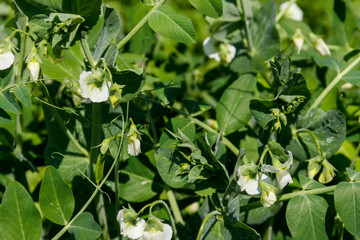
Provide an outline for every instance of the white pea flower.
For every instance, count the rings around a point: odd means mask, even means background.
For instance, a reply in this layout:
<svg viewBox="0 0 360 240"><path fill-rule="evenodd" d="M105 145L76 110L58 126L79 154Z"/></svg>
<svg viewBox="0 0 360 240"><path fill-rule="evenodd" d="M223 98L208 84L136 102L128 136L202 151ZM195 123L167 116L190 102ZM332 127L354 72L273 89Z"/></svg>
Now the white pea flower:
<svg viewBox="0 0 360 240"><path fill-rule="evenodd" d="M292 39L297 50L297 54L299 54L303 45L304 41L304 37L302 36L301 31L300 29L296 29L296 31L293 37L292 38Z"/></svg>
<svg viewBox="0 0 360 240"><path fill-rule="evenodd" d="M215 60L219 62L222 61L227 62L225 63L230 63L235 56L236 54L236 48L232 45L228 43L220 42L211 37L208 37L204 40L203 45L204 51L206 55L210 58Z"/></svg>
<svg viewBox="0 0 360 240"><path fill-rule="evenodd" d="M14 63L14 59L15 59L14 55L11 51L3 52L2 52L0 48L0 70L3 70L8 68Z"/></svg>
<svg viewBox="0 0 360 240"><path fill-rule="evenodd" d="M286 11L284 14L285 17L296 21L302 21L303 19L303 12L298 6L296 3L292 3L289 7L290 2L289 1L282 3L280 6L280 10L282 11Z"/></svg>
<svg viewBox="0 0 360 240"><path fill-rule="evenodd" d="M325 56L330 56L331 54L331 53L328 47L322 38L319 37L312 33L309 34L309 35L314 47L316 51L320 53L320 55Z"/></svg>
<svg viewBox="0 0 360 240"><path fill-rule="evenodd" d="M140 141L141 139L140 134L137 130L137 128L132 119L130 118L131 123L130 128L130 129L127 135L128 147L128 153L133 156L138 156L141 152L141 145Z"/></svg>
<svg viewBox="0 0 360 240"><path fill-rule="evenodd" d="M149 230L148 231L144 230L141 240L171 240L173 233L172 228L167 224L162 224L162 230L159 230L154 227L153 227Z"/></svg>
<svg viewBox="0 0 360 240"><path fill-rule="evenodd" d="M261 171L264 172L268 172L275 173L276 175L277 181L280 189L284 188L288 183L293 183L293 181L289 171L289 169L293 162L293 157L291 152L289 151L288 150L289 158L284 164L283 164L278 161L273 161L273 165L263 164L261 168Z"/></svg>
<svg viewBox="0 0 360 240"><path fill-rule="evenodd" d="M145 222L144 220L137 217L136 218L136 213L131 209L123 209L121 210L120 210L117 216L117 220L119 221L121 230L121 235L122 235L131 239L139 239L142 237L144 230L145 226Z"/></svg>
<svg viewBox="0 0 360 240"><path fill-rule="evenodd" d="M273 205L276 201L277 200L276 195L273 191L268 191L270 192L263 191L261 196L260 201L263 206L267 208Z"/></svg>
<svg viewBox="0 0 360 240"><path fill-rule="evenodd" d="M81 96L86 99L88 99L88 98L93 102L101 102L105 101L109 98L110 88L111 82L104 80L101 73L97 71L93 72L87 71L83 71L80 75L80 80L79 80L81 91Z"/></svg>
<svg viewBox="0 0 360 240"><path fill-rule="evenodd" d="M259 177L261 174L261 180L266 180L268 177L264 174L258 173L257 170L257 166L253 163L250 165L246 165L240 166L238 170L238 174L239 178L237 182L240 186L241 188L241 192L245 190L247 194L252 195L257 195L261 193L261 189L259 185Z"/></svg>
<svg viewBox="0 0 360 240"><path fill-rule="evenodd" d="M151 214L150 215L144 229L143 235L140 240L171 240L173 233L172 228L167 224L162 223L161 220L155 217Z"/></svg>
<svg viewBox="0 0 360 240"><path fill-rule="evenodd" d="M33 81L37 81L39 76L40 68L40 64L34 57L34 59L27 63L27 68L30 74L30 80Z"/></svg>

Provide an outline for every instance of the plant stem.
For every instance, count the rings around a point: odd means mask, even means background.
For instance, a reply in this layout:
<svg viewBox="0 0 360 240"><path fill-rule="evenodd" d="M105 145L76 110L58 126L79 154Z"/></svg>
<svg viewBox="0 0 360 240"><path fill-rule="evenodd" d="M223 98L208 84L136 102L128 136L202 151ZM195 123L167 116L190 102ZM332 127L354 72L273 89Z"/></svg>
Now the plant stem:
<svg viewBox="0 0 360 240"><path fill-rule="evenodd" d="M52 239L53 240L58 240L68 229L71 225L74 220L81 214L83 213L90 204L95 197L98 192L105 183L113 169L114 169L116 161L119 157L122 149L122 143L125 130L125 127L123 122L122 135L122 137L120 143L120 147L119 145L118 151L116 155L115 160L111 166L108 172L105 176L103 180L101 182L96 188L92 195L91 195L89 199L83 206L78 213L74 216L72 220L63 227Z"/></svg>
<svg viewBox="0 0 360 240"><path fill-rule="evenodd" d="M166 192L169 202L171 208L174 215L175 220L176 222L182 224L180 225L185 225L185 223L181 215L180 209L179 208L174 194L172 190L170 188L166 190Z"/></svg>
<svg viewBox="0 0 360 240"><path fill-rule="evenodd" d="M307 113L308 114L310 110L317 107L323 102L325 98L328 94L340 81L344 75L345 75L355 67L360 61L360 55L350 64L341 72L337 74L337 75L331 82L323 91L317 98L315 101L308 110Z"/></svg>
<svg viewBox="0 0 360 240"><path fill-rule="evenodd" d="M209 213L204 219L200 227L196 240L200 240L202 233L203 230L206 224L209 220L212 217L217 215L221 215L222 214L218 211L213 211Z"/></svg>
<svg viewBox="0 0 360 240"><path fill-rule="evenodd" d="M122 48L133 36L134 35L139 31L148 20L153 13L163 4L167 1L165 0L159 0L147 14L142 19L124 38L118 43L116 47L117 47L118 50Z"/></svg>
<svg viewBox="0 0 360 240"><path fill-rule="evenodd" d="M85 37L83 39L82 37L80 41L81 45L81 46L84 52L85 56L87 59L92 68L96 68L95 67L97 63L93 57L91 52L87 41Z"/></svg>
<svg viewBox="0 0 360 240"><path fill-rule="evenodd" d="M297 196L309 194L314 194L314 195L327 193L332 192L334 191L337 185L332 185L334 186L331 186L320 188L309 190L304 190L286 194L280 195L278 196L277 201L278 202L286 201L291 199ZM243 212L251 210L257 208L262 207L262 205L259 200L255 202L251 203L241 207L239 212Z"/></svg>
<svg viewBox="0 0 360 240"><path fill-rule="evenodd" d="M244 22L246 35L247 40L248 44L249 52L252 53L253 49L253 44L252 37L249 25L247 10L244 3L244 0L237 0L237 2L238 8L240 4L241 5L242 13L242 17Z"/></svg>
<svg viewBox="0 0 360 240"><path fill-rule="evenodd" d="M96 163L99 152L99 145L101 142L101 115L101 103L92 102L92 119L91 136L91 140L90 159L90 163Z"/></svg>

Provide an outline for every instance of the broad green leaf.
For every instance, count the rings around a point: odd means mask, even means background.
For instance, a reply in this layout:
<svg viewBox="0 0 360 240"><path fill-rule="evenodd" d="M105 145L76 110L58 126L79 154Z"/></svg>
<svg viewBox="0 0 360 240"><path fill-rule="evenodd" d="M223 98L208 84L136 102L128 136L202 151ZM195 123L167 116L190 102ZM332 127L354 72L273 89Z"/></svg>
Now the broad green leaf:
<svg viewBox="0 0 360 240"><path fill-rule="evenodd" d="M299 174L299 178L301 187L305 190L309 190L314 189L325 187L325 186L317 181L311 179L305 176L306 175Z"/></svg>
<svg viewBox="0 0 360 240"><path fill-rule="evenodd" d="M14 88L14 94L17 99L23 104L27 107L30 107L31 103L31 98L30 91L27 87L22 85L19 85Z"/></svg>
<svg viewBox="0 0 360 240"><path fill-rule="evenodd" d="M11 94L11 93L7 91L3 91L1 92L0 93L0 108L1 108L6 111L16 114L20 114L21 112L21 110L19 106L16 102L14 98Z"/></svg>
<svg viewBox="0 0 360 240"><path fill-rule="evenodd" d="M335 190L334 197L336 211L337 211L340 217L346 228L351 234L360 236L360 182L342 182L337 185Z"/></svg>
<svg viewBox="0 0 360 240"><path fill-rule="evenodd" d="M73 221L68 229L69 233L73 234L76 240L94 240L99 238L102 232L100 227L99 226L94 220L93 216L88 212L83 212Z"/></svg>
<svg viewBox="0 0 360 240"><path fill-rule="evenodd" d="M218 218L212 216L206 224L202 232L200 239L203 240L220 240L237 239L241 236L240 240L261 240L260 235L253 229L241 222L239 222L232 224L225 219L220 217Z"/></svg>
<svg viewBox="0 0 360 240"><path fill-rule="evenodd" d="M218 18L222 16L223 12L222 0L189 0L189 1L197 10L206 15L213 18Z"/></svg>
<svg viewBox="0 0 360 240"><path fill-rule="evenodd" d="M253 75L247 74L248 75L243 75L230 85L225 91L216 106L216 118L219 125L219 129L223 129L224 136L236 131L246 126L251 117L249 106L250 99L255 88L257 80Z"/></svg>
<svg viewBox="0 0 360 240"><path fill-rule="evenodd" d="M20 183L14 181L7 184L5 192L3 196L0 208L0 237L4 240L29 240L40 239L42 231L42 222L40 214L35 206L33 201L30 195Z"/></svg>
<svg viewBox="0 0 360 240"><path fill-rule="evenodd" d="M154 6L156 4L156 0L141 0L143 4L144 3L146 5Z"/></svg>
<svg viewBox="0 0 360 240"><path fill-rule="evenodd" d="M39 201L41 210L45 217L51 221L57 224L62 225L66 225L70 220L74 210L75 204L74 196L70 187L65 184L57 170L52 166L48 166L45 172L43 180L41 185L40 192Z"/></svg>
<svg viewBox="0 0 360 240"><path fill-rule="evenodd" d="M153 169L143 163L139 158L135 157L131 157L127 160L127 164L120 172L120 180L119 189L121 198L129 202L142 202L146 201L150 199L162 191L162 187L158 180L156 180L156 175ZM147 159L144 160L147 161Z"/></svg>
<svg viewBox="0 0 360 240"><path fill-rule="evenodd" d="M181 85L179 82L175 82L171 81L169 82L165 81L167 82L162 82L157 85L158 87L159 88L155 90L156 95L164 104L168 105L173 102L181 91ZM184 102L185 107L186 106L186 102Z"/></svg>
<svg viewBox="0 0 360 240"><path fill-rule="evenodd" d="M360 71L352 71L348 73L343 77L342 76L342 80L354 85L360 87Z"/></svg>
<svg viewBox="0 0 360 240"><path fill-rule="evenodd" d="M319 196L306 194L297 196L289 201L286 211L286 221L292 236L296 240L305 240L303 239L311 240L328 239L325 229L325 218L328 205L324 198Z"/></svg>
<svg viewBox="0 0 360 240"><path fill-rule="evenodd" d="M254 47L253 51L251 55L261 59L261 61L270 59L272 57L276 54L277 48L279 44L279 39L277 31L275 27L277 10L276 2L268 1L262 6L260 10L255 13L253 24L252 23L250 28Z"/></svg>
<svg viewBox="0 0 360 240"><path fill-rule="evenodd" d="M5 124L9 123L13 121L10 116L11 115L8 115L1 107L0 110L0 124Z"/></svg>
<svg viewBox="0 0 360 240"><path fill-rule="evenodd" d="M0 71L0 89L6 88L10 82L12 77L13 69L13 68L8 69L10 70L4 70Z"/></svg>
<svg viewBox="0 0 360 240"><path fill-rule="evenodd" d="M211 109L211 106L206 104L204 104L200 102L184 99L182 101L189 114L194 117L195 116L201 115L203 113Z"/></svg>
<svg viewBox="0 0 360 240"><path fill-rule="evenodd" d="M177 14L174 11L171 7L167 5L163 5L156 10L151 16L148 21L150 27L156 32L163 36L172 40L188 44L195 43L196 41L196 34L190 19Z"/></svg>
<svg viewBox="0 0 360 240"><path fill-rule="evenodd" d="M318 108L312 110L305 116L300 116L296 124L297 129L305 128L313 132L319 143L321 148L325 153L327 157L329 157L334 154L340 147L345 139L346 129L345 119L341 113L337 110L330 110L326 112ZM299 160L306 160L315 157L319 155L313 136L305 131L298 131L295 138L290 140L290 142L286 149L292 152L294 157Z"/></svg>
<svg viewBox="0 0 360 240"><path fill-rule="evenodd" d="M261 224L271 217L276 215L281 209L283 205L282 201L278 203L275 203L275 204L267 208L263 207L253 209L249 211L247 216L246 223L250 225L259 224Z"/></svg>
<svg viewBox="0 0 360 240"><path fill-rule="evenodd" d="M94 58L99 59L103 54L110 44L119 34L121 30L120 20L115 10L111 10L107 9L105 15L105 22L100 36L98 39L94 52Z"/></svg>
<svg viewBox="0 0 360 240"><path fill-rule="evenodd" d="M184 118L172 118L166 123L165 128L172 132L176 134L178 134L178 130L180 129L182 133L188 137L192 143L195 139L195 127L194 123L191 122L191 120ZM163 132L160 138L160 147L162 148L169 147L173 147L174 142L174 138L172 137L168 131L163 131Z"/></svg>
<svg viewBox="0 0 360 240"><path fill-rule="evenodd" d="M274 121L277 119L271 109L278 107L278 103L274 100L251 99L250 104L251 113L260 125L262 127L265 129L270 129L273 125Z"/></svg>

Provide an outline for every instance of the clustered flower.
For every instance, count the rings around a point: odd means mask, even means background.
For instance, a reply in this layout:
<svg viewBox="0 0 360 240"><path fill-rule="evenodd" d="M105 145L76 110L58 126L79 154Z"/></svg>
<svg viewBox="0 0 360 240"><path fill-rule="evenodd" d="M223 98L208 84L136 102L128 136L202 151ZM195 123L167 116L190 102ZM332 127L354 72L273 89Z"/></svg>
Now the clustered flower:
<svg viewBox="0 0 360 240"><path fill-rule="evenodd" d="M282 163L274 157L272 165L266 164L262 164L259 172L259 166L254 164L253 162L247 163L239 167L238 172L238 178L237 182L240 186L241 191L245 191L248 195L257 195L261 194L260 201L264 207L269 207L276 202L276 193L277 189L282 189L289 183L293 183L293 181L290 174L289 169L293 162L293 157L291 152L288 152L289 158L285 163ZM276 175L277 183L277 187L274 186L270 178L266 173L273 173Z"/></svg>
<svg viewBox="0 0 360 240"><path fill-rule="evenodd" d="M230 63L235 56L236 54L236 48L232 45L228 43L224 42L217 41L217 40L211 37L208 37L204 40L203 45L204 51L206 55L210 58L220 62L222 61L226 63Z"/></svg>
<svg viewBox="0 0 360 240"><path fill-rule="evenodd" d="M125 209L120 210L117 216L117 220L119 221L121 230L121 235L128 238L136 240L171 240L173 233L172 228L167 224L162 223L160 219L157 218L150 213L147 222L144 220L138 217L136 212L130 207L129 209L123 208Z"/></svg>

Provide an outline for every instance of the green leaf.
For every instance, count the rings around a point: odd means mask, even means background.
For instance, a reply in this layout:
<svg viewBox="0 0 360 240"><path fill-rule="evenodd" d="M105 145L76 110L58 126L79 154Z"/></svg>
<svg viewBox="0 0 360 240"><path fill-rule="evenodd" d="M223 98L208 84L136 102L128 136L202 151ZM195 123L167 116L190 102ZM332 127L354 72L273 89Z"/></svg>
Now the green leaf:
<svg viewBox="0 0 360 240"><path fill-rule="evenodd" d="M121 30L120 20L115 10L111 10L107 8L106 10L105 17L105 22L100 36L98 39L93 55L95 59L100 59L100 58L113 40L118 36Z"/></svg>
<svg viewBox="0 0 360 240"><path fill-rule="evenodd" d="M31 98L30 91L27 87L22 85L19 85L14 88L14 94L17 99L23 104L27 107L30 107L31 103Z"/></svg>
<svg viewBox="0 0 360 240"><path fill-rule="evenodd" d="M250 104L251 113L260 125L262 127L265 129L269 129L273 126L273 122L277 119L271 109L274 108L278 107L278 103L274 100L269 100L251 99Z"/></svg>
<svg viewBox="0 0 360 240"><path fill-rule="evenodd" d="M325 186L317 181L311 179L301 174L299 174L299 178L301 187L305 190L309 190L314 189L325 187Z"/></svg>
<svg viewBox="0 0 360 240"><path fill-rule="evenodd" d="M102 232L100 227L99 226L94 220L93 216L88 212L83 212L73 221L68 229L69 233L73 234L76 240L94 240L99 238Z"/></svg>
<svg viewBox="0 0 360 240"><path fill-rule="evenodd" d="M127 160L127 164L120 172L120 180L119 189L121 198L129 202L143 202L149 200L157 194L161 192L163 188L160 183L156 179L156 175L154 171L148 166L143 163L139 158L135 157L131 157Z"/></svg>
<svg viewBox="0 0 360 240"><path fill-rule="evenodd" d="M156 0L141 0L143 4L151 6L154 6L156 4Z"/></svg>
<svg viewBox="0 0 360 240"><path fill-rule="evenodd" d="M286 221L292 236L296 240L302 240L304 239L311 240L328 239L325 229L325 218L328 205L324 198L316 195L303 195L297 196L289 201L286 211Z"/></svg>
<svg viewBox="0 0 360 240"><path fill-rule="evenodd" d="M237 222L236 224L232 224L220 217L216 218L212 216L206 224L202 232L200 239L203 240L218 240L239 239L239 235L241 240L261 240L260 235L253 229L241 222Z"/></svg>
<svg viewBox="0 0 360 240"><path fill-rule="evenodd" d="M0 210L0 238L7 240L29 240L40 239L42 231L42 222L40 214L35 206L31 197L29 194L21 184L15 181L7 183L5 192L2 199Z"/></svg>
<svg viewBox="0 0 360 240"><path fill-rule="evenodd" d="M186 99L183 99L182 101L184 105L188 112L192 117L200 115L205 112L211 109L211 106L203 103Z"/></svg>
<svg viewBox="0 0 360 240"><path fill-rule="evenodd" d="M277 48L279 44L279 39L277 31L275 27L277 10L276 2L268 1L262 6L260 10L256 12L254 17L254 21L250 28L253 39L253 43L254 47L253 51L251 54L257 58L259 58L262 60L268 60L276 54Z"/></svg>
<svg viewBox="0 0 360 240"><path fill-rule="evenodd" d="M344 81L345 81L349 83L357 86L360 87L360 71L352 71L348 73L341 79Z"/></svg>
<svg viewBox="0 0 360 240"><path fill-rule="evenodd" d="M336 152L341 146L345 139L346 131L346 125L344 117L339 111L334 109L326 112L318 108L311 110L306 116L300 116L296 124L296 128L299 129L303 128L312 131L319 143L321 148L325 153L327 158L336 153ZM300 131L296 133L296 138L291 139L286 149L292 152L294 157L299 160L306 160L315 157L319 155L314 139L311 134L305 131Z"/></svg>
<svg viewBox="0 0 360 240"><path fill-rule="evenodd" d="M120 101L125 102L129 101L135 97L140 91L145 81L145 74L143 69L141 68L137 68L139 69L128 69L120 71L112 72L112 76L114 83L118 84L119 85L125 85L125 86L122 90L121 97Z"/></svg>
<svg viewBox="0 0 360 240"><path fill-rule="evenodd" d="M359 236L360 234L360 182L342 182L337 185L335 190L334 197L336 211L337 211L340 217L346 228L351 234Z"/></svg>
<svg viewBox="0 0 360 240"><path fill-rule="evenodd" d="M96 163L95 170L95 180L97 185L99 185L100 182L103 176L103 172L105 163L105 158L101 158L100 155L99 156ZM104 154L103 152L102 154Z"/></svg>
<svg viewBox="0 0 360 240"><path fill-rule="evenodd" d="M42 212L46 218L55 223L61 225L66 225L70 220L74 210L75 202L73 194L71 188L67 185L65 183L56 169L52 166L48 166L45 171L44 177L41 185L39 199L40 207Z"/></svg>
<svg viewBox="0 0 360 240"><path fill-rule="evenodd" d="M213 18L218 18L222 16L223 12L222 0L189 0L190 4L192 4L197 10L206 15Z"/></svg>
<svg viewBox="0 0 360 240"><path fill-rule="evenodd" d="M360 181L360 172L352 169L350 168L346 168L347 173L351 181Z"/></svg>
<svg viewBox="0 0 360 240"><path fill-rule="evenodd" d="M247 74L243 75L230 85L224 92L216 106L216 118L219 125L219 129L223 129L224 136L236 131L246 126L251 117L250 109L249 104L251 97L256 85L257 80L253 75Z"/></svg>
<svg viewBox="0 0 360 240"><path fill-rule="evenodd" d="M261 224L271 217L276 215L281 209L283 205L282 202L278 202L280 203L275 203L275 204L267 208L263 207L253 209L248 212L248 217L247 215L246 223L250 225L259 224Z"/></svg>
<svg viewBox="0 0 360 240"><path fill-rule="evenodd" d="M5 124L9 123L13 121L10 116L11 115L8 115L1 107L0 110L0 124Z"/></svg>
<svg viewBox="0 0 360 240"><path fill-rule="evenodd" d="M343 57L344 60L347 61L353 57L359 54L360 53L360 49L355 49L353 50L352 50Z"/></svg>
<svg viewBox="0 0 360 240"><path fill-rule="evenodd" d="M338 72L338 73L340 72L342 68L342 64L335 58L329 57L322 59L315 59L315 61L319 67L327 67L332 69Z"/></svg>
<svg viewBox="0 0 360 240"><path fill-rule="evenodd" d="M173 10L169 5L163 5L157 9L151 16L148 21L149 25L154 31L163 36L172 40L188 44L195 43L196 41L196 34L190 19L177 14Z"/></svg>
<svg viewBox="0 0 360 240"><path fill-rule="evenodd" d="M11 94L11 93L7 91L4 91L0 92L0 108L1 108L6 111L16 114L21 114L21 110L19 106L16 102L14 98Z"/></svg>

